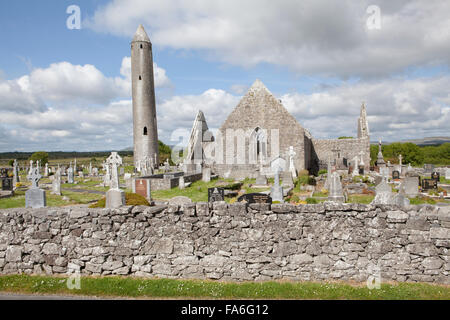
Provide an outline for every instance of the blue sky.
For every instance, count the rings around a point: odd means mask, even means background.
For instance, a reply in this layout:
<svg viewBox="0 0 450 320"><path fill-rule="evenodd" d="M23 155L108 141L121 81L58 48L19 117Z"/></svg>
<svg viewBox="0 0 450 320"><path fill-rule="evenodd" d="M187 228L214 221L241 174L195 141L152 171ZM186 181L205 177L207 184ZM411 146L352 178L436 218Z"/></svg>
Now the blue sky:
<svg viewBox="0 0 450 320"><path fill-rule="evenodd" d="M210 127L218 128L255 80L260 78L268 88L315 138L326 138L356 134L356 122L362 101L366 101L372 140L380 138L391 141L430 136L449 136L450 107L449 102L450 5L444 1L431 1L434 5L426 5L419 1L360 1L282 1L278 3L267 1L207 1L203 2L142 0L63 1L59 0L27 1L0 2L0 110L4 116L0 125L0 151L71 150L83 151L126 148L132 145L129 70L130 41L138 25L144 25L152 41L156 75L158 121L161 141L172 144L170 138L175 130L189 131L197 109L203 110ZM77 4L81 8L82 30L68 30L66 8ZM372 16L365 11L373 3L381 9L381 29L370 29L365 22Z"/></svg>

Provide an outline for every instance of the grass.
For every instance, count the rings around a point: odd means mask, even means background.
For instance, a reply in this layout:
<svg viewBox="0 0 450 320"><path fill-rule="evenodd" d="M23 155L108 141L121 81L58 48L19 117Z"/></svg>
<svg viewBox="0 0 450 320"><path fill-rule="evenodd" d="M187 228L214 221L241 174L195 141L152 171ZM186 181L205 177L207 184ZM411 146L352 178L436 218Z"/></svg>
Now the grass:
<svg viewBox="0 0 450 320"><path fill-rule="evenodd" d="M450 300L450 286L413 283L381 284L381 288L369 290L364 284L352 284L341 282L295 282L281 281L259 282L244 282L240 283L191 280L157 279L148 279L128 277L81 277L81 290L68 290L65 277L17 275L0 276L0 292L36 294L81 295L88 296L162 298L187 298L240 299L341 299L360 300L385 299L394 300L417 299Z"/></svg>
<svg viewBox="0 0 450 320"><path fill-rule="evenodd" d="M375 197L372 195L349 195L347 203L352 203L369 204L372 202Z"/></svg>

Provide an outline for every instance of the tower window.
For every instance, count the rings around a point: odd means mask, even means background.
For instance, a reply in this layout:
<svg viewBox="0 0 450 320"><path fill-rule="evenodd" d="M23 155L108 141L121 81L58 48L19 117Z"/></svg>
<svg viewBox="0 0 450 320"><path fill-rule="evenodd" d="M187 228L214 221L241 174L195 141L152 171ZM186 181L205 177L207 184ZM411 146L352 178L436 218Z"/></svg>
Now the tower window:
<svg viewBox="0 0 450 320"><path fill-rule="evenodd" d="M143 77L139 76L139 80L142 80L142 78Z"/></svg>
<svg viewBox="0 0 450 320"><path fill-rule="evenodd" d="M140 45L140 49L143 49L143 45L141 43Z"/></svg>
<svg viewBox="0 0 450 320"><path fill-rule="evenodd" d="M145 137L146 135L147 137L148 133L147 127L144 127L143 134Z"/></svg>

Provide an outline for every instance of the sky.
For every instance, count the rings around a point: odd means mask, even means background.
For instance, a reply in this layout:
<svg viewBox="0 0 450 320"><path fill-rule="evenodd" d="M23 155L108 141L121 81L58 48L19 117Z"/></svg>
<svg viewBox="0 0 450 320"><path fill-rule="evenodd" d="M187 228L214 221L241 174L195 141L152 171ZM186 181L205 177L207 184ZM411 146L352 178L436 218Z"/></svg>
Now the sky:
<svg viewBox="0 0 450 320"><path fill-rule="evenodd" d="M427 137L450 136L450 1L327 0L229 0L225 1L195 0L50 0L34 1L0 1L0 152L19 151L83 151L122 150L133 145L130 58L130 42L139 24L144 26L153 44L158 130L160 140L171 145L179 144L181 137L189 133L198 110L202 110L211 129L219 128L255 80L260 79L298 121L315 138L336 138L340 136L356 136L357 120L362 102L366 102L371 140L395 141ZM72 6L77 6L80 12L79 27L73 28L76 18Z"/></svg>

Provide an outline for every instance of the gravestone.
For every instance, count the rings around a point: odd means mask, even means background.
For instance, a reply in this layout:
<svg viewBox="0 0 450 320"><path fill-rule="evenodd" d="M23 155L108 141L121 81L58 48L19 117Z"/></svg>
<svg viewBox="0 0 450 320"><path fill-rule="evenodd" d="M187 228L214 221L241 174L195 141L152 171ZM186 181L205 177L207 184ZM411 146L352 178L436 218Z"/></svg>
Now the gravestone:
<svg viewBox="0 0 450 320"><path fill-rule="evenodd" d="M132 189L132 177L130 173L126 173L125 175L124 173L124 178L127 190L128 189Z"/></svg>
<svg viewBox="0 0 450 320"><path fill-rule="evenodd" d="M70 184L74 184L74 172L72 167L70 166L67 170L67 183Z"/></svg>
<svg viewBox="0 0 450 320"><path fill-rule="evenodd" d="M400 172L396 170L395 169L392 173L392 178L395 179L400 179Z"/></svg>
<svg viewBox="0 0 450 320"><path fill-rule="evenodd" d="M208 191L208 202L211 202L224 201L225 197L224 195L225 191L225 189L223 188L209 188Z"/></svg>
<svg viewBox="0 0 450 320"><path fill-rule="evenodd" d="M134 179L132 191L135 193L140 195L144 197L148 200L150 201L151 199L151 184L149 179Z"/></svg>
<svg viewBox="0 0 450 320"><path fill-rule="evenodd" d="M269 195L260 193L253 193L251 194L246 194L239 197L237 201L240 202L247 202L248 204L257 203L263 203L272 204L272 199Z"/></svg>
<svg viewBox="0 0 450 320"><path fill-rule="evenodd" d="M13 188L16 188L18 182L19 183L20 181L19 169L18 165L17 160L14 160L13 169Z"/></svg>
<svg viewBox="0 0 450 320"><path fill-rule="evenodd" d="M286 160L280 157L278 157L272 161L270 165L272 173L275 174L278 170L283 171L287 170L286 169Z"/></svg>
<svg viewBox="0 0 450 320"><path fill-rule="evenodd" d="M25 193L25 204L26 208L41 208L46 207L46 195L44 190L39 189L38 184L39 181L42 177L39 172L39 166L33 167L33 161L30 161L30 169L29 173L27 177L29 181L31 181L32 185L30 189Z"/></svg>
<svg viewBox="0 0 450 320"><path fill-rule="evenodd" d="M61 195L61 169L58 169L53 177L52 186L52 192L50 193L57 195Z"/></svg>
<svg viewBox="0 0 450 320"><path fill-rule="evenodd" d="M49 173L49 170L48 163L45 164L44 175L46 177L48 177Z"/></svg>
<svg viewBox="0 0 450 320"><path fill-rule="evenodd" d="M282 186L290 187L294 187L294 183L292 175L293 174L289 171L285 171L284 173L283 171L281 176L282 182Z"/></svg>
<svg viewBox="0 0 450 320"><path fill-rule="evenodd" d="M359 172L358 170L359 175L364 175L365 174L364 165L359 165Z"/></svg>
<svg viewBox="0 0 450 320"><path fill-rule="evenodd" d="M446 180L450 180L450 168L446 168L445 173L445 178Z"/></svg>
<svg viewBox="0 0 450 320"><path fill-rule="evenodd" d="M119 189L119 183L118 166L122 164L122 159L116 152L112 152L110 156L106 159L107 167L111 167L111 172L110 189L106 193L106 203L105 208L117 208L121 206L125 205L125 195L124 191Z"/></svg>
<svg viewBox="0 0 450 320"><path fill-rule="evenodd" d="M428 190L435 189L439 188L437 186L437 180L433 179L422 179L421 184L423 190Z"/></svg>
<svg viewBox="0 0 450 320"><path fill-rule="evenodd" d="M395 205L402 207L409 205L410 201L402 194L393 194L391 186L387 183L387 178L383 178L380 184L376 186L376 195L374 199L371 203L372 204Z"/></svg>
<svg viewBox="0 0 450 320"><path fill-rule="evenodd" d="M211 181L211 169L209 168L203 168L202 175L202 181L207 183Z"/></svg>
<svg viewBox="0 0 450 320"><path fill-rule="evenodd" d="M431 175L431 179L433 179L437 181L438 183L440 180L440 173L438 172L433 172Z"/></svg>
<svg viewBox="0 0 450 320"><path fill-rule="evenodd" d="M84 178L84 172L83 171L79 171L78 174L78 175L80 178Z"/></svg>
<svg viewBox="0 0 450 320"><path fill-rule="evenodd" d="M403 181L402 183L403 187L403 191L407 197L417 197L419 192L418 188L419 184L419 178L417 177L406 177Z"/></svg>
<svg viewBox="0 0 450 320"><path fill-rule="evenodd" d="M352 176L357 176L359 173L359 157L357 156L355 156L353 160L353 167Z"/></svg>
<svg viewBox="0 0 450 320"><path fill-rule="evenodd" d="M120 175L123 176L125 172L124 173L124 169L125 168L121 167L119 173L120 171Z"/></svg>
<svg viewBox="0 0 450 320"><path fill-rule="evenodd" d="M103 165L106 171L104 176L103 179L103 185L106 187L111 185L111 169L109 164L107 163Z"/></svg>
<svg viewBox="0 0 450 320"><path fill-rule="evenodd" d="M266 176L262 175L260 171L259 172L259 173L256 179L255 185L260 186L266 186L267 184L267 180Z"/></svg>
<svg viewBox="0 0 450 320"><path fill-rule="evenodd" d="M3 177L1 178L0 178L2 185L2 191L13 191L14 187L13 184L13 178L7 177Z"/></svg>
<svg viewBox="0 0 450 320"><path fill-rule="evenodd" d="M390 173L389 167L383 166L385 167L381 167L379 168L380 174L383 178L387 178L389 177L389 173Z"/></svg>
<svg viewBox="0 0 450 320"><path fill-rule="evenodd" d="M179 179L179 189L181 190L185 189L185 185L184 176L180 176Z"/></svg>
<svg viewBox="0 0 450 320"><path fill-rule="evenodd" d="M92 169L93 173L94 176L98 176L98 169L99 168L95 167Z"/></svg>
<svg viewBox="0 0 450 320"><path fill-rule="evenodd" d="M331 174L329 194L328 199L329 201L338 202L344 202L345 200L343 193L342 185L341 182L339 174L336 171Z"/></svg>
<svg viewBox="0 0 450 320"><path fill-rule="evenodd" d="M89 167L89 176L92 176L93 174L92 162L90 162Z"/></svg>
<svg viewBox="0 0 450 320"><path fill-rule="evenodd" d="M275 179L273 187L271 188L271 192L270 194L272 198L273 202L277 202L284 203L283 192L283 188L280 184L280 178L279 174L281 169L281 167L278 167L275 172Z"/></svg>

